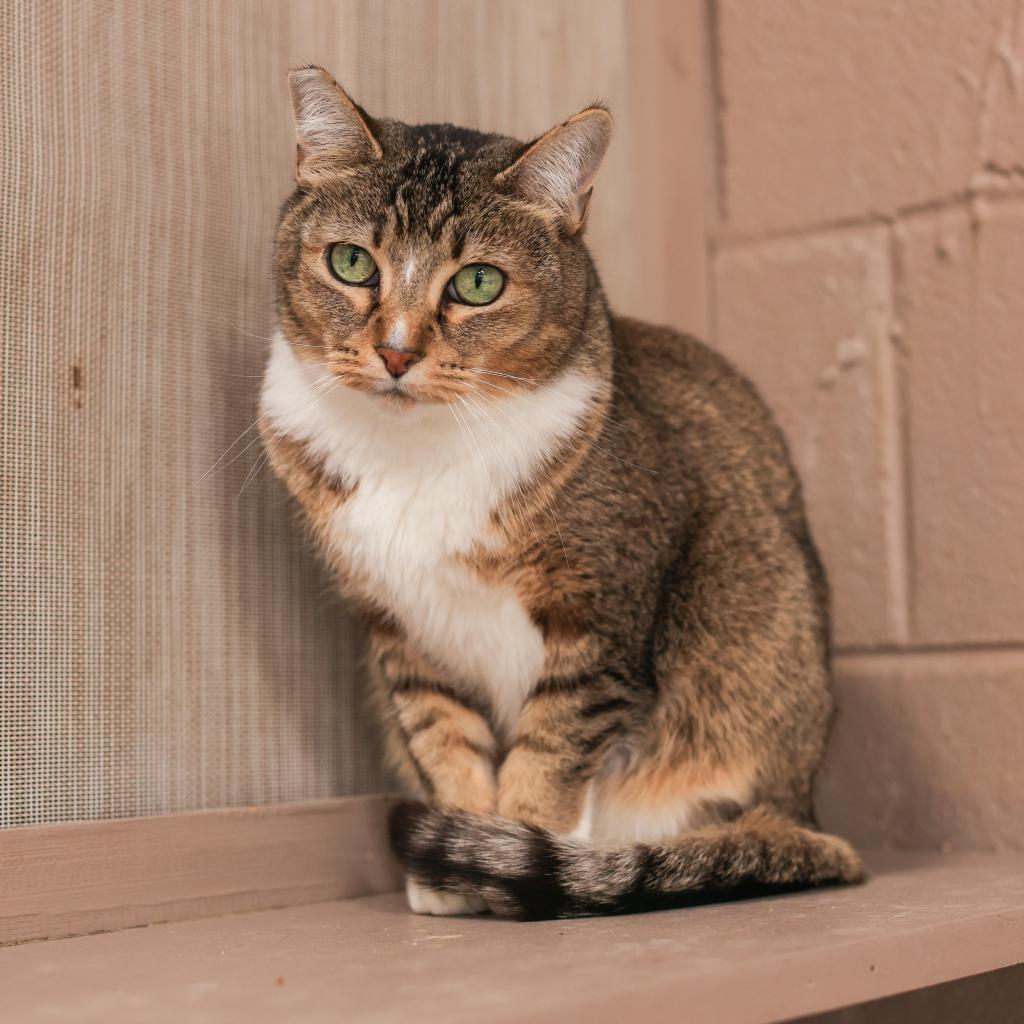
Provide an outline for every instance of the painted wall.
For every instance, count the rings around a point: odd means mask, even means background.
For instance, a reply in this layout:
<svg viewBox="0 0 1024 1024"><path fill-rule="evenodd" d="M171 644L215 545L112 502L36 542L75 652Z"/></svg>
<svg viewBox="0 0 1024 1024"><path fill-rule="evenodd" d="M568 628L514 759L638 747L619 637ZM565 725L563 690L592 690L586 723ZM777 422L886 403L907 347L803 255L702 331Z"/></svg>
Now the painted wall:
<svg viewBox="0 0 1024 1024"><path fill-rule="evenodd" d="M1024 6L1017 0L529 0L520 3L197 0L179 4L16 0L0 8L5 249L0 262L4 500L1 512L0 826L366 792L384 785L358 685L358 643L277 489L242 442L208 478L202 476L250 425L271 316L268 253L276 206L289 189L292 147L284 68L308 60L326 63L372 112L534 135L599 95L612 103L620 128L594 198L590 237L611 296L621 310L702 333L752 375L781 418L806 481L812 521L834 582L840 717L819 792L822 821L869 845L1024 846L1019 800L1024 703Z"/></svg>
<svg viewBox="0 0 1024 1024"><path fill-rule="evenodd" d="M1024 771L1024 395L1024 5L1016 0L762 0L717 0L709 5L718 222L712 231L711 318L715 343L751 374L782 419L805 479L812 520L834 587L840 718L819 794L822 820L863 843L968 847L1024 846L1019 794Z"/></svg>

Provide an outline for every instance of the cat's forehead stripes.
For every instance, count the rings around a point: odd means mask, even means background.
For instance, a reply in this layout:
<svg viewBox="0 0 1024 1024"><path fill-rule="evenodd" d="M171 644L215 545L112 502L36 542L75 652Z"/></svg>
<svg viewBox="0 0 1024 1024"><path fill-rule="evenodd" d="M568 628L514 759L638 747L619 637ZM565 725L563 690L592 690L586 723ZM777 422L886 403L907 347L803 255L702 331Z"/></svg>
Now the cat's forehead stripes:
<svg viewBox="0 0 1024 1024"><path fill-rule="evenodd" d="M402 232L396 210L385 212L374 224L373 243L376 256L388 270L389 288L403 292L410 299L416 298L422 287L433 281L440 267L448 263L459 264L470 229L461 220L447 219L442 225L439 239L431 237L427 226Z"/></svg>
<svg viewBox="0 0 1024 1024"><path fill-rule="evenodd" d="M459 171L465 156L460 147L436 146L431 148L421 147L394 170L388 206L394 209L396 219L396 232L399 238L407 237L413 229L424 228L429 237L436 241L447 218L453 216L459 209L458 195Z"/></svg>
<svg viewBox="0 0 1024 1024"><path fill-rule="evenodd" d="M461 206L456 193L452 192L443 197L431 213L427 226L429 236L433 242L439 241L446 226L452 219L458 216Z"/></svg>

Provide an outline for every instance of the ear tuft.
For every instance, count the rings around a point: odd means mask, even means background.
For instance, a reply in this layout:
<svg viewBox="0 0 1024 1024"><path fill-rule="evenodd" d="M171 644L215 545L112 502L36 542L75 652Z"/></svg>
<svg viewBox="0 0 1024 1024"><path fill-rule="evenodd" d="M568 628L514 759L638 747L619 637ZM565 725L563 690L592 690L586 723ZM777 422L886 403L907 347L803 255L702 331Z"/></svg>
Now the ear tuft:
<svg viewBox="0 0 1024 1024"><path fill-rule="evenodd" d="M297 138L297 178L304 178L315 165L315 158L326 157L335 165L349 166L377 159L381 156L381 148L371 129L368 116L323 68L311 65L289 72L289 85L292 98Z"/></svg>
<svg viewBox="0 0 1024 1024"><path fill-rule="evenodd" d="M511 186L529 201L546 207L565 219L571 231L579 231L584 223L594 180L611 140L613 122L609 112L603 105L593 105L534 141L515 162L497 176L496 183Z"/></svg>

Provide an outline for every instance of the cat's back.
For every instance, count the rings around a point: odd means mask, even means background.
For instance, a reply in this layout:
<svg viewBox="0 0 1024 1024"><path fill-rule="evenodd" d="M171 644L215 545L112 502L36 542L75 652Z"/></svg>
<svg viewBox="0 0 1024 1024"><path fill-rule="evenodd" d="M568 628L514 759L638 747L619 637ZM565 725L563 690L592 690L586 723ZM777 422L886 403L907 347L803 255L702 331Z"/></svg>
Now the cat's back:
<svg viewBox="0 0 1024 1024"><path fill-rule="evenodd" d="M793 503L799 503L799 481L791 463L786 441L770 410L754 386L727 358L696 338L673 329L625 317L613 319L614 375L622 417L641 420L642 429L659 437L659 457L663 470L671 474L673 466L690 478L699 478L713 490L753 485L763 492L773 506L782 511L797 511Z"/></svg>

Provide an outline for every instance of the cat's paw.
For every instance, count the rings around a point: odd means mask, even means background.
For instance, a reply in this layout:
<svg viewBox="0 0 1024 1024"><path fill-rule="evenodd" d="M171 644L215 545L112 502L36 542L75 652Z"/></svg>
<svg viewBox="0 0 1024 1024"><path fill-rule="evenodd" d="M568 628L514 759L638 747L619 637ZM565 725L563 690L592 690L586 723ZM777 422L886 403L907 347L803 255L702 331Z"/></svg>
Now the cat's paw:
<svg viewBox="0 0 1024 1024"><path fill-rule="evenodd" d="M445 892L422 885L410 877L406 882L406 893L409 906L413 913L437 916L452 916L484 913L488 909L486 903L481 898Z"/></svg>

